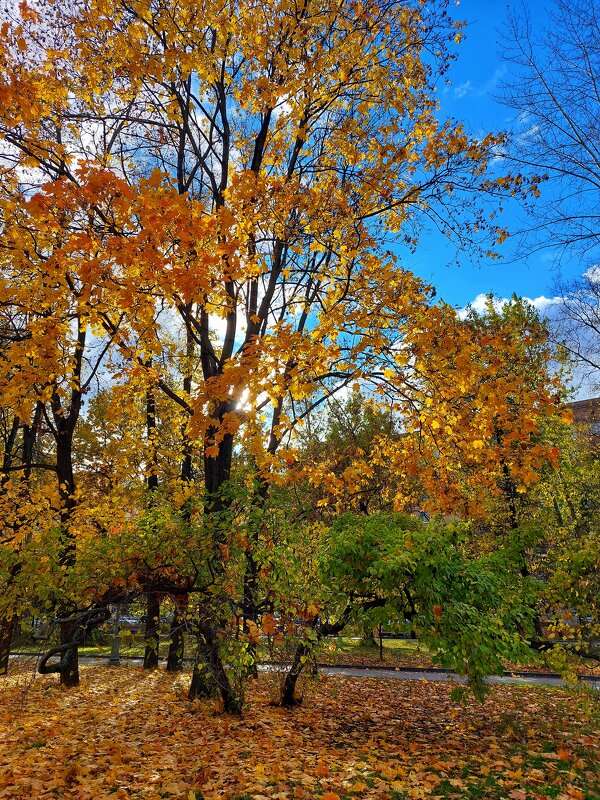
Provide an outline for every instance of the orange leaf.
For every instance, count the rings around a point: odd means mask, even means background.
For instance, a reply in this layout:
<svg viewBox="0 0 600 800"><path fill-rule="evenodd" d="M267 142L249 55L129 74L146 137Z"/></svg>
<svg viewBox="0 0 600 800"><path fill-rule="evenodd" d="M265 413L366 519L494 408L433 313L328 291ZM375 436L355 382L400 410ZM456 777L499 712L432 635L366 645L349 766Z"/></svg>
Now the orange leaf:
<svg viewBox="0 0 600 800"><path fill-rule="evenodd" d="M512 800L527 800L527 794L520 790L516 789L509 792L508 795Z"/></svg>
<svg viewBox="0 0 600 800"><path fill-rule="evenodd" d="M276 633L277 627L277 623L275 619L273 614L267 614L262 617L261 624L262 629L265 634L270 635Z"/></svg>

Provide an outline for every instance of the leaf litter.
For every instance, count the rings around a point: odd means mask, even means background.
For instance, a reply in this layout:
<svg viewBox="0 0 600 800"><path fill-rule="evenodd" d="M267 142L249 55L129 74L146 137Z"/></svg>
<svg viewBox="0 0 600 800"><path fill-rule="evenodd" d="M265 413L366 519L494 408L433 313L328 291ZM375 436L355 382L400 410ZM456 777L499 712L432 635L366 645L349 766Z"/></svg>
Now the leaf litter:
<svg viewBox="0 0 600 800"><path fill-rule="evenodd" d="M185 689L190 676L130 668L84 667L81 687L64 692L53 679L16 674L0 683L0 798L68 798L72 800L301 800L349 800L353 798L460 800L483 798L503 800L598 800L600 796L600 743L597 696L588 691L577 692L527 686L494 686L485 702L455 703L448 683L334 677L311 682L303 704L291 710L273 705L274 683L267 675L254 682L243 719L217 713L213 700L188 702Z"/></svg>

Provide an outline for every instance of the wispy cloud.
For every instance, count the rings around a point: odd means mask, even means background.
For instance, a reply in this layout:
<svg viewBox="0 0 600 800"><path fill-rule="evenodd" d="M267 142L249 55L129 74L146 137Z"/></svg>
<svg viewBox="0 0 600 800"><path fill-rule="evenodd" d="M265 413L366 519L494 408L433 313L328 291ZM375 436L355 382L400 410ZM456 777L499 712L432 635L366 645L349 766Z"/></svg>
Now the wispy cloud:
<svg viewBox="0 0 600 800"><path fill-rule="evenodd" d="M495 69L493 73L487 81L480 85L474 84L470 78L463 83L455 87L453 91L455 98L459 99L467 96L474 97L480 97L488 95L497 88L499 82L506 72L506 65L501 65Z"/></svg>
<svg viewBox="0 0 600 800"><path fill-rule="evenodd" d="M472 91L472 85L470 80L467 80L466 82L458 86L454 87L454 96L457 98L461 98L468 94Z"/></svg>

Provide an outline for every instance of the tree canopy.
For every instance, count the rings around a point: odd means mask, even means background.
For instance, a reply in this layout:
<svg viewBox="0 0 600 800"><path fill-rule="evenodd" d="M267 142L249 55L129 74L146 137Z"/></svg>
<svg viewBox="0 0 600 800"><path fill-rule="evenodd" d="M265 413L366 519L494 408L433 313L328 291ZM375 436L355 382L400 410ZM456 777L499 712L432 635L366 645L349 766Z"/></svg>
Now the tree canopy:
<svg viewBox="0 0 600 800"><path fill-rule="evenodd" d="M399 479L388 486L389 502L399 509L418 504L453 513L474 513L509 480L516 493L535 483L544 465L556 462L554 447L538 438L540 421L560 412L560 387L543 358L530 365L531 348L544 349L544 328L515 305L512 316L463 320L407 269L406 257L433 224L461 245L488 248L504 237L490 208L503 193L536 191L535 185L487 174L500 138L470 136L458 122L439 120L435 91L462 31L448 16L445 2L292 0L170 4L157 0L113 4L93 1L27 6L2 23L0 99L3 180L0 189L0 380L5 428L2 502L6 509L3 568L5 631L30 599L52 611L61 628L58 664L43 663L68 685L77 684L77 644L110 602L138 591L155 600L148 617L155 621L157 596L194 597L198 654L190 696L203 692L209 672L228 711L240 711L241 692L226 663L250 670L257 623L274 605L274 555L285 538L270 528L269 491L298 480L320 487L329 480L327 463L299 457L295 433L309 414L342 389L358 387L401 421L397 436L379 436L364 467L348 464L335 484L340 493L385 462ZM286 606L300 618L314 618L314 603L302 593Z"/></svg>

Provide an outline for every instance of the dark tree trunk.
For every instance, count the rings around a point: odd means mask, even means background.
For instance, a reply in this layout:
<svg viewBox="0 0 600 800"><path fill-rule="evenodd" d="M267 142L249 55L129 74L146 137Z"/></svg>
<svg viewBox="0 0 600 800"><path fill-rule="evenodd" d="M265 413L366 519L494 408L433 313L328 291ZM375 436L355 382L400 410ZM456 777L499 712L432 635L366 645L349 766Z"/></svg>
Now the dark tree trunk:
<svg viewBox="0 0 600 800"><path fill-rule="evenodd" d="M260 617L259 578L259 565L255 556L259 549L263 522L260 513L264 508L268 493L269 486L266 480L261 478L252 497L252 511L256 512L256 519L250 526L248 538L248 543L245 554L245 565L243 591L243 626L244 632L248 632L248 620L258 625ZM252 672L253 677L258 677L257 658L257 645L253 640L248 644L249 651L253 659ZM274 438L272 434L270 443L273 454L276 448L273 444Z"/></svg>
<svg viewBox="0 0 600 800"><path fill-rule="evenodd" d="M76 505L75 496L75 482L72 463L72 431L64 430L58 430L56 457L56 470L59 487L61 532L61 564L71 567L75 564L75 541L70 528L71 518Z"/></svg>
<svg viewBox="0 0 600 800"><path fill-rule="evenodd" d="M185 641L186 619L189 595L174 596L175 606L170 631L170 640L168 652L166 670L170 672L180 672L183 668ZM192 385L192 376L190 371L194 356L194 340L190 326L189 317L192 311L192 303L184 307L186 326L186 361L187 367L183 382L183 391L188 403L191 397ZM182 457L180 467L181 483L188 487L193 481L193 456L190 438L188 434L186 420L181 427ZM185 501L181 510L181 518L188 531L192 521L192 507L188 496Z"/></svg>
<svg viewBox="0 0 600 800"><path fill-rule="evenodd" d="M167 660L166 670L169 672L177 672L183 670L183 665L185 642L185 632L186 616L188 601L188 596L186 595L181 598L176 598L172 622L170 632L170 641Z"/></svg>
<svg viewBox="0 0 600 800"><path fill-rule="evenodd" d="M0 675L8 675L10 650L17 623L17 616L10 617L6 616L0 622Z"/></svg>
<svg viewBox="0 0 600 800"><path fill-rule="evenodd" d="M75 483L72 462L72 443L73 431L64 418L58 418L57 423L56 450L56 469L59 488L61 533L59 562L64 569L69 570L74 566L76 557L76 543L71 528L72 515L76 505L75 494ZM78 648L74 647L66 652L60 663L60 684L68 688L79 686L78 653ZM72 641L77 631L77 624L69 621L60 622L60 643L65 644ZM60 616L66 617L73 609L66 605L59 609Z"/></svg>
<svg viewBox="0 0 600 800"><path fill-rule="evenodd" d="M149 388L146 393L146 423L148 450L148 458L149 470L147 478L147 485L148 495L147 500L148 508L152 509L155 503L158 486L156 434L156 402L154 388ZM146 596L146 619L144 636L145 646L143 669L154 669L158 667L159 659L160 611L160 598L158 593L150 591ZM151 360L147 365L151 367Z"/></svg>
<svg viewBox="0 0 600 800"><path fill-rule="evenodd" d="M231 497L228 493L228 489L233 451L233 436L227 433L220 442L216 456L204 456L204 475L206 492L205 513L212 518L213 541L211 567L214 575L220 577L226 572L221 545L227 544L225 517L231 506ZM227 713L241 714L242 700L232 688L220 655L216 630L226 627L225 608L218 607L208 610L204 605L198 623L198 650L201 663L207 667L223 701L223 708ZM200 668L195 668L188 696L192 699L206 696L206 682ZM212 440L218 429L210 428L206 438L206 447L212 446ZM233 409L224 402L219 410L218 416L222 419L225 414Z"/></svg>
<svg viewBox="0 0 600 800"><path fill-rule="evenodd" d="M60 684L66 688L71 688L79 685L78 654L78 647L76 646L66 651L60 662ZM77 632L78 625L69 621L60 623L60 644L67 644L73 640Z"/></svg>
<svg viewBox="0 0 600 800"><path fill-rule="evenodd" d="M158 487L157 455L156 436L156 402L154 390L149 388L146 394L146 422L148 451L148 462L149 470L147 479L148 499L148 503L151 508L154 501L154 495ZM148 365L151 366L151 360Z"/></svg>
<svg viewBox="0 0 600 800"><path fill-rule="evenodd" d="M299 704L301 700L296 693L297 682L308 661L310 656L315 650L316 643L326 636L338 635L349 622L352 612L352 605L348 604L337 622L330 622L320 623L318 616L313 619L311 626L317 638L301 641L297 646L291 666L285 677L280 700L280 704L285 707L289 707ZM384 605L385 601L381 599L374 599L363 604L364 611Z"/></svg>
<svg viewBox="0 0 600 800"><path fill-rule="evenodd" d="M143 665L143 669L154 669L158 667L159 659L160 608L160 597L158 593L154 592L147 593L147 618L144 635L145 645L145 649Z"/></svg>
<svg viewBox="0 0 600 800"><path fill-rule="evenodd" d="M13 454L19 429L22 429L22 450L23 480L27 493L31 474L34 448L44 408L43 404L39 400L36 405L31 425L21 425L20 419L14 416L11 428L4 446L3 473L0 479L0 490L8 479L9 471L13 464ZM6 611L4 617L0 619L0 675L6 675L8 671L10 651L13 639L18 623L18 616L13 608L13 612ZM7 589L12 586L21 569L21 565L18 560L10 570Z"/></svg>
<svg viewBox="0 0 600 800"><path fill-rule="evenodd" d="M233 451L233 438L232 434L226 434L220 443L218 453L214 456L204 456L205 485L206 489L206 511L211 514L219 515L229 510L231 506L231 499L227 493L231 472L231 466ZM217 518L214 530L220 542L222 538L222 527ZM210 428L207 437L207 446L211 446L211 440L217 430ZM224 405L222 415L232 410Z"/></svg>
<svg viewBox="0 0 600 800"><path fill-rule="evenodd" d="M233 689L219 652L219 641L209 616L201 613L201 617L198 622L197 635L197 655L199 664L195 665L188 695L189 700L211 696L218 692L225 712L241 716L243 703L243 698Z"/></svg>
<svg viewBox="0 0 600 800"><path fill-rule="evenodd" d="M10 611L4 611L5 615L0 620L0 675L4 675L8 674L10 650L16 622L16 616L10 614ZM9 471L12 465L13 455L13 450L18 432L20 427L20 422L18 418L14 417L12 423L11 429L5 442L4 441L3 473L0 479L0 488L6 483L9 477ZM14 577L14 570L11 570L8 580L8 588L13 583Z"/></svg>
<svg viewBox="0 0 600 800"><path fill-rule="evenodd" d="M257 605L258 595L258 565L254 556L254 547L258 547L259 539L259 532L256 528L249 533L249 545L246 551L245 558L245 567L243 591L243 629L246 634L249 630L248 621L258 624L259 616ZM258 677L257 658L257 646L255 640L251 640L248 644L248 650L253 662L251 669L251 673L253 677Z"/></svg>
<svg viewBox="0 0 600 800"><path fill-rule="evenodd" d="M209 626L201 626L201 654L205 660L210 670L211 675L214 680L223 703L223 709L225 712L241 716L242 710L243 700L233 689L219 653L218 640Z"/></svg>
<svg viewBox="0 0 600 800"><path fill-rule="evenodd" d="M216 693L216 686L208 669L206 664L195 664L193 670L192 677L188 693L188 700L203 699L214 697Z"/></svg>
<svg viewBox="0 0 600 800"><path fill-rule="evenodd" d="M281 695L281 705L284 707L291 707L301 702L296 693L297 682L304 668L306 661L312 650L312 646L302 641L297 647L295 652L293 661L291 666L285 677Z"/></svg>

